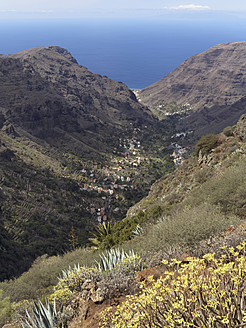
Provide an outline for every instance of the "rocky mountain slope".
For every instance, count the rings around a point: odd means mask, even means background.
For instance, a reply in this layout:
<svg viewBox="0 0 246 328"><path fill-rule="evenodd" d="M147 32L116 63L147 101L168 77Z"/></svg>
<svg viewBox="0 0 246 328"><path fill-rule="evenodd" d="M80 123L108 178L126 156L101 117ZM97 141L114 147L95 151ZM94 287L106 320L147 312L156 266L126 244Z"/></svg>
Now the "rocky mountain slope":
<svg viewBox="0 0 246 328"><path fill-rule="evenodd" d="M148 191L152 182L172 167L168 148L172 125L171 119L162 126L146 107L138 103L134 94L123 84L90 72L84 67L80 66L67 50L57 47L38 47L14 54L0 56L0 223L0 280L18 275L28 268L34 259L43 254L55 255L78 246L84 246L98 223L122 219L129 207L141 199Z"/></svg>
<svg viewBox="0 0 246 328"><path fill-rule="evenodd" d="M211 107L214 105L229 105L246 96L245 86L246 80L246 42L238 42L234 43L219 44L200 54L198 54L188 59L175 70L159 81L152 85L144 89L140 92L140 96L144 103L151 105L161 101L169 103L175 102L180 105L189 103L194 110L200 109L204 107Z"/></svg>
<svg viewBox="0 0 246 328"><path fill-rule="evenodd" d="M10 302L14 303L18 317L25 316L24 304L30 308L32 299L48 297L51 302L55 296L58 303L65 304L66 310L63 317L69 328L81 326L86 327L99 327L105 316L102 311L112 305L113 311L118 310L117 306L126 300L126 294L131 294L139 295L139 282L144 282L149 286L166 271L167 261L172 262L174 258L180 260L177 264L179 268L192 260L188 256L201 257L207 253L215 253L215 257L220 257L225 251L220 247L234 247L245 241L246 231L245 219L246 215L246 195L245 188L246 178L244 174L246 167L246 115L243 115L236 126L227 128L219 135L210 135L202 138L197 145L197 153L185 161L183 165L171 174L165 176L153 185L148 196L129 210L127 218L119 223L129 225L134 222L140 225L137 233L118 247L136 254L120 262L115 266L105 267L103 274L95 267L100 255L108 259L108 263L115 261L115 255L109 256L112 251L94 251L90 249L78 249L61 257L39 258L27 272L17 279L0 283L0 287L4 292L4 297L10 297ZM113 230L103 237L108 240L113 237ZM107 326L112 326L112 316L109 316ZM197 269L197 259L193 263ZM6 308L9 300L5 298ZM164 258L166 263L159 264ZM63 279L60 278L63 269ZM147 280L150 275L152 280ZM12 320L17 320L13 315ZM6 320L7 314L2 320Z"/></svg>
<svg viewBox="0 0 246 328"><path fill-rule="evenodd" d="M92 156L95 151L99 152L108 151L107 147L111 137L120 134L123 128L131 124L136 127L152 124L154 120L149 110L137 102L133 93L122 83L113 81L108 78L92 73L78 64L68 51L59 47L38 47L13 54L0 57L0 102L1 126L10 123L14 124L17 133L24 134L28 133L34 137L44 140L50 144L68 149L78 153L83 153L83 157L88 153Z"/></svg>
<svg viewBox="0 0 246 328"><path fill-rule="evenodd" d="M195 131L196 139L209 131L218 133L228 124L235 124L239 118L245 111L245 101L246 91L245 87L246 79L246 42L236 42L217 45L200 54L198 54L188 59L175 70L157 82L139 92L139 96L141 102L158 111L171 113L176 112L185 111L188 116L193 113L191 117L184 118L180 121L179 130L189 129Z"/></svg>
<svg viewBox="0 0 246 328"><path fill-rule="evenodd" d="M186 144L194 143L202 136L209 133L218 133L222 131L227 126L236 124L240 116L246 112L246 97L242 97L241 99L230 105L220 105L222 106L215 105L209 108L205 107L203 109L193 112L191 112L187 115L182 115L178 118L176 128L179 131L192 131L189 137L185 140L181 141L181 143Z"/></svg>
<svg viewBox="0 0 246 328"><path fill-rule="evenodd" d="M195 208L201 204L211 204L219 209L221 212L226 214L233 213L245 220L246 207L244 188L245 181L243 171L244 173L246 162L246 116L244 113L235 126L225 128L219 135L209 134L202 137L196 146L196 153L194 153L174 172L156 182L152 186L148 196L143 199L128 211L128 217L144 215L146 219L154 215L154 217L170 215L170 213L181 210L180 208L188 212L190 208Z"/></svg>

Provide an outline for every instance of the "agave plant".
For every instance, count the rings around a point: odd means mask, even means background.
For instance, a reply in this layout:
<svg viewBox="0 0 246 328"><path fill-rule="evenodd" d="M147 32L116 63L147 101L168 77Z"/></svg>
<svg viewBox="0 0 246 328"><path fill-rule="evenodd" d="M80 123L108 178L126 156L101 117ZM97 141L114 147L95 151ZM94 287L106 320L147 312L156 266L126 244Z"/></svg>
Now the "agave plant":
<svg viewBox="0 0 246 328"><path fill-rule="evenodd" d="M60 282L63 279L67 279L71 274L72 273L79 273L81 270L79 263L76 267L76 264L74 264L74 268L71 268L70 264L68 268L69 269L63 270L62 269L62 273L58 278Z"/></svg>
<svg viewBox="0 0 246 328"><path fill-rule="evenodd" d="M143 228L138 224L134 230L132 232L134 236L138 236L142 234L143 232Z"/></svg>
<svg viewBox="0 0 246 328"><path fill-rule="evenodd" d="M135 258L135 254L133 250L129 251L128 253L123 250L117 249L110 249L100 255L100 259L98 263L96 260L97 266L100 272L105 271L112 270L115 266L126 258L131 257Z"/></svg>
<svg viewBox="0 0 246 328"><path fill-rule="evenodd" d="M56 326L56 321L58 314L57 312L55 300L53 306L51 306L51 305L47 299L46 300L46 308L39 299L37 303L33 301L33 307L31 307L30 314L27 309L26 312L28 318L29 319L22 322L22 327L25 328L55 328Z"/></svg>

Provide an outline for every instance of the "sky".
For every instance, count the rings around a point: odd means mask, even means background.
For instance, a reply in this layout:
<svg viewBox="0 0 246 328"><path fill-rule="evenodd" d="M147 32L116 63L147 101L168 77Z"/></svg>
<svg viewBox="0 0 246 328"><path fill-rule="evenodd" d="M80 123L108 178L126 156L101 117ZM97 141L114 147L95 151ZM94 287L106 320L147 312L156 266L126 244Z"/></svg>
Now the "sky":
<svg viewBox="0 0 246 328"><path fill-rule="evenodd" d="M0 0L0 19L29 19L42 18L46 19L59 18L86 18L95 17L106 18L110 17L117 18L139 18L137 17L152 18L157 17L161 18L180 17L178 18L204 17L215 17L231 15L237 17L246 16L246 1L244 0L156 0Z"/></svg>

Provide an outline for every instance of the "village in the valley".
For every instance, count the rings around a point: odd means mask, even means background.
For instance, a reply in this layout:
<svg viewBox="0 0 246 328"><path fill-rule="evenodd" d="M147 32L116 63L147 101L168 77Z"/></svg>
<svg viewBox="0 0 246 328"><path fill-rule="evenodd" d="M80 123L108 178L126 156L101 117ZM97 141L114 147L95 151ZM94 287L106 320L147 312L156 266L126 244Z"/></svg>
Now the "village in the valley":
<svg viewBox="0 0 246 328"><path fill-rule="evenodd" d="M76 178L80 187L81 192L85 194L91 194L88 198L92 201L87 209L95 220L100 223L110 220L117 220L121 219L125 216L128 205L127 203L130 199L130 195L136 195L140 192L139 187L141 180L143 170L140 171L139 167L144 163L148 164L148 159L144 157L145 153L137 136L141 129L135 128L134 133L132 137L125 137L119 138L117 147L113 147L113 153L105 166L101 166L96 162L91 161L84 165L84 168L75 172Z"/></svg>
<svg viewBox="0 0 246 328"><path fill-rule="evenodd" d="M138 138L135 136L131 138L119 138L119 145L113 149L113 155L107 165L99 169L96 162L78 172L79 176L79 183L81 191L90 194L91 203L87 209L98 223L109 221L116 221L121 219L125 216L127 208L126 199L128 194L133 194L137 195L140 191L139 188L141 181L143 178L143 168L148 162L148 158L144 157L144 151ZM171 143L173 150L171 156L175 166L179 166L183 164L185 154L189 149L189 147L182 147L176 141ZM185 137L186 133L176 133L173 137L175 141L180 138Z"/></svg>
<svg viewBox="0 0 246 328"><path fill-rule="evenodd" d="M192 133L194 131L189 131L187 132L183 132L177 133L171 137L171 138L176 140L176 141L171 143L170 147L171 146L173 150L173 152L170 156L174 159L173 160L175 166L180 166L182 165L184 161L185 155L190 149L190 147L183 147L179 144L176 142L178 142L177 140L180 139L185 138L187 135Z"/></svg>
<svg viewBox="0 0 246 328"><path fill-rule="evenodd" d="M176 104L170 105L169 103L168 107L168 109L164 103L160 103L154 107L152 110L159 113L159 115L158 115L161 119L168 116L173 116L177 115L182 116L187 116L192 112L192 108L190 104L188 103L179 106ZM172 142L170 146L173 150L173 153L170 155L172 158L175 166L180 166L183 164L185 155L190 149L190 147L182 147L179 143L178 145L178 140L184 139L184 138L193 133L193 131L187 130L189 131L176 133L171 137L176 142ZM133 91L135 95L139 102L141 102L142 101L139 93L141 91L137 89L135 89L131 91Z"/></svg>
<svg viewBox="0 0 246 328"><path fill-rule="evenodd" d="M81 191L89 202L87 209L91 216L94 222L103 223L103 222L120 220L125 217L127 209L132 205L142 192L143 194L144 185L147 186L149 182L147 176L148 167L150 160L146 155L140 140L141 130L138 128L134 128L132 136L125 136L119 137L117 145L113 148L112 153L103 166L95 161L90 161L84 164L83 168L74 172L74 176L78 182ZM179 166L183 164L185 155L190 147L182 147L178 141L184 138L193 131L175 133L172 137L173 141L170 146L173 151L170 156L175 166ZM177 115L175 111L170 112L166 111L165 115ZM183 109L186 114L190 108L187 104ZM157 108L162 111L162 104ZM134 93L138 96L137 92Z"/></svg>

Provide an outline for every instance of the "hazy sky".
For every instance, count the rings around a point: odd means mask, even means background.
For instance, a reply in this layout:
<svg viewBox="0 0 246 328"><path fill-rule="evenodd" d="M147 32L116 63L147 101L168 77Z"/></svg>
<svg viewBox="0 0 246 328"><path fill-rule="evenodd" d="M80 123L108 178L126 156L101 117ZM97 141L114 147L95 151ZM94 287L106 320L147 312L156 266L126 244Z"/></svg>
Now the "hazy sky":
<svg viewBox="0 0 246 328"><path fill-rule="evenodd" d="M0 19L9 18L33 18L37 17L50 18L62 17L66 18L79 17L144 17L176 16L175 15L181 16L210 15L208 14L217 15L230 14L234 15L246 13L246 0L196 0L118 0L0 0Z"/></svg>

